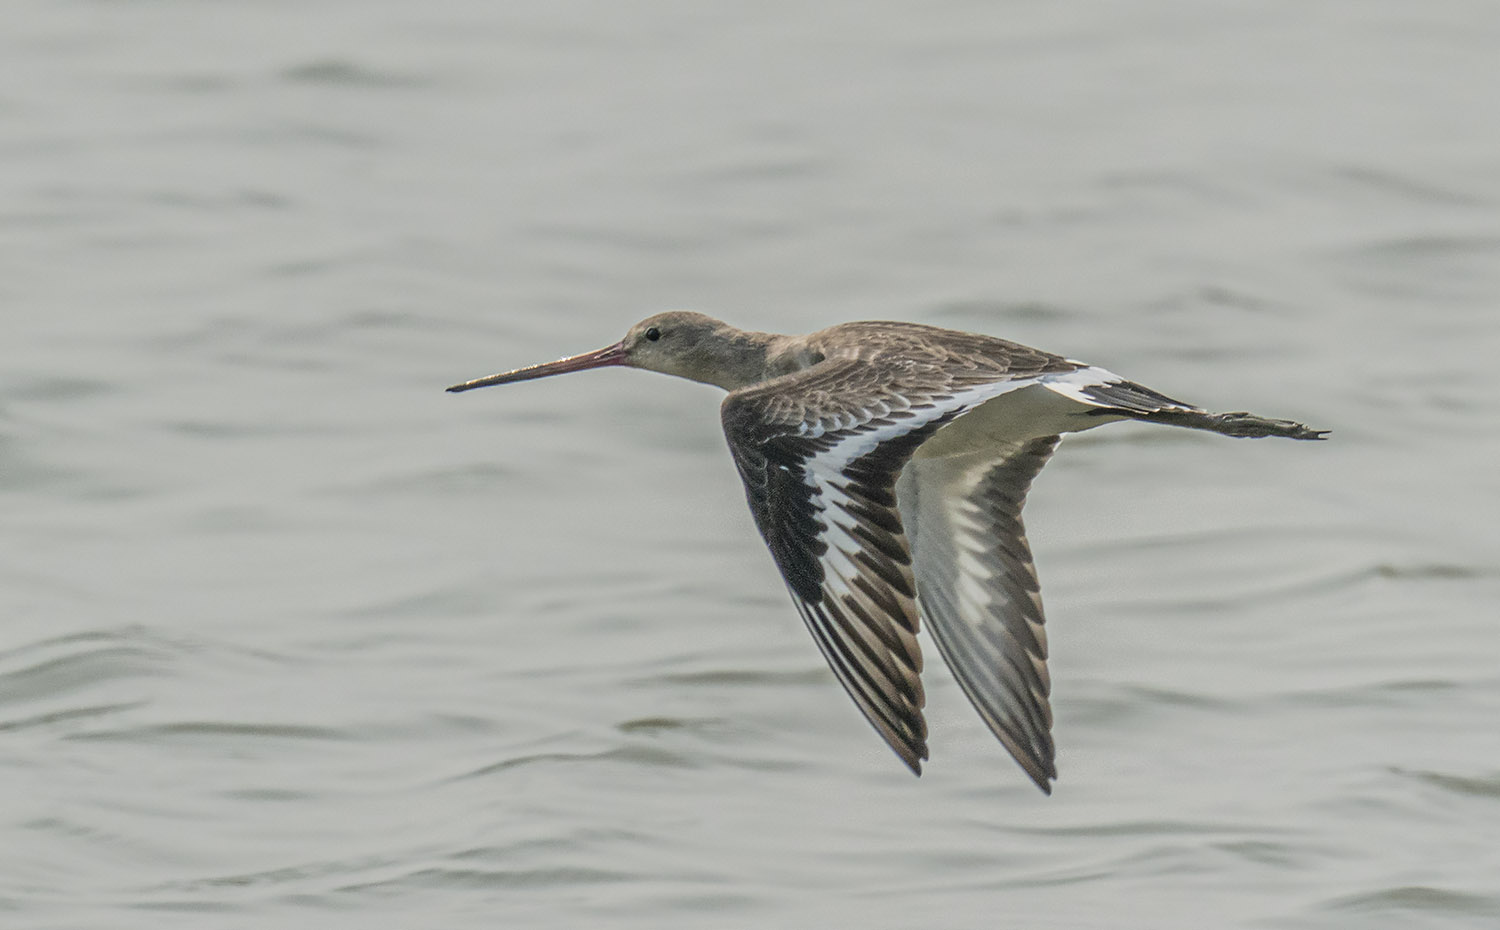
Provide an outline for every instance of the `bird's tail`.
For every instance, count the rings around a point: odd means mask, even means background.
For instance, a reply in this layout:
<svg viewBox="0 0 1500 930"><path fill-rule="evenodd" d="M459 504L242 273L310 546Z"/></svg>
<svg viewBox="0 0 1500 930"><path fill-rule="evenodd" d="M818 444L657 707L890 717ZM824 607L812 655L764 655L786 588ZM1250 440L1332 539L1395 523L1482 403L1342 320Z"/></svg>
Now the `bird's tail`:
<svg viewBox="0 0 1500 930"><path fill-rule="evenodd" d="M1170 398L1142 385L1120 379L1084 386L1080 399L1099 405L1097 412L1102 415L1122 415L1135 419L1215 432L1233 437L1250 438L1276 436L1302 440L1323 440L1329 430L1314 430L1297 421L1262 417L1246 412L1214 413Z"/></svg>
<svg viewBox="0 0 1500 930"><path fill-rule="evenodd" d="M1330 431L1312 429L1299 422L1282 419L1265 418L1246 412L1215 413L1199 410L1183 410L1167 409L1149 412L1128 412L1129 416L1136 419L1210 431L1238 438L1256 438L1274 436L1303 440L1324 440Z"/></svg>

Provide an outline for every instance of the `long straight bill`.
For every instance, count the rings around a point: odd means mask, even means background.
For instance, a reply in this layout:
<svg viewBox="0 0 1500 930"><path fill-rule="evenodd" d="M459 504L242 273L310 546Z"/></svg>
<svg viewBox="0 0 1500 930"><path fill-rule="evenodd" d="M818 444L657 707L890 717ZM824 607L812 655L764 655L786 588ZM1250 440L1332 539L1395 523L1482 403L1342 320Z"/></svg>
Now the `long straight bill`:
<svg viewBox="0 0 1500 930"><path fill-rule="evenodd" d="M559 374L626 363L627 357L623 343L618 343L598 350L550 362L538 364L453 385L445 389L449 392L460 392L488 386L529 380Z"/></svg>

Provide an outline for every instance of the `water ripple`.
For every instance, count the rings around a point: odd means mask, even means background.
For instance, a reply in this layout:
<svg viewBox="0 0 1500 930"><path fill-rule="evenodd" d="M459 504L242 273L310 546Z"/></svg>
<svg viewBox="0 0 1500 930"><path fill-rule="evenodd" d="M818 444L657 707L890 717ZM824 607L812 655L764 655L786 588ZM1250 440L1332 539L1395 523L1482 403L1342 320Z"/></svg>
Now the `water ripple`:
<svg viewBox="0 0 1500 930"><path fill-rule="evenodd" d="M1333 910L1350 911L1370 914L1395 911L1428 914L1446 914L1458 916L1480 916L1500 918L1500 897L1430 886L1408 885L1341 897L1326 903L1326 907Z"/></svg>
<svg viewBox="0 0 1500 930"><path fill-rule="evenodd" d="M1422 782L1456 794L1485 798L1500 799L1500 774L1484 777L1461 776L1433 771L1413 770L1396 767L1390 770L1395 774Z"/></svg>
<svg viewBox="0 0 1500 930"><path fill-rule="evenodd" d="M179 650L169 641L156 638L142 628L134 627L113 631L91 631L28 644L0 654L0 705L69 697L78 692L123 679L150 678L167 673Z"/></svg>
<svg viewBox="0 0 1500 930"><path fill-rule="evenodd" d="M176 739L185 739L196 743L200 737L223 737L237 740L247 738L268 738L286 740L344 740L352 738L344 731L332 728L278 723L253 723L222 721L179 721L117 729L69 733L64 739L92 741L124 741L158 745Z"/></svg>
<svg viewBox="0 0 1500 930"><path fill-rule="evenodd" d="M0 732L26 729L79 720L88 720L136 709L145 705L146 701L133 701L71 708L33 716L0 721Z"/></svg>
<svg viewBox="0 0 1500 930"><path fill-rule="evenodd" d="M702 762L696 757L655 746L632 744L593 752L548 751L514 756L447 779L453 781L480 778L518 768L552 764L573 764L603 762L620 762L630 766L640 766L650 768L698 768Z"/></svg>
<svg viewBox="0 0 1500 930"><path fill-rule="evenodd" d="M419 888L465 888L486 889L501 888L532 889L580 886L630 881L636 877L630 873L581 867L566 867L496 870L461 869L449 867L427 867L390 878L344 885L335 890L340 893L373 892L384 894L396 894Z"/></svg>
<svg viewBox="0 0 1500 930"><path fill-rule="evenodd" d="M385 70L378 70L352 61L324 59L309 62L283 70L280 76L285 80L293 83L347 87L356 89L421 88L430 87L434 83L431 79Z"/></svg>

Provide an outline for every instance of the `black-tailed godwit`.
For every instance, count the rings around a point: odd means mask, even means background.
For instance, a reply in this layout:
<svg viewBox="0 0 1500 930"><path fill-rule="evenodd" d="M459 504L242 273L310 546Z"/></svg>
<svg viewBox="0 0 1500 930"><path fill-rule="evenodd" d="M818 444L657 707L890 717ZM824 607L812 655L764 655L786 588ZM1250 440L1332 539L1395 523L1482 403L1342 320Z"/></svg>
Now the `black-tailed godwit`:
<svg viewBox="0 0 1500 930"><path fill-rule="evenodd" d="M852 322L800 337L743 331L699 313L668 311L637 323L620 342L600 350L450 386L453 392L605 366L629 366L678 376L727 389L720 413L728 446L744 484L751 512L806 624L841 684L892 749L917 775L928 755L918 629L921 616L963 690L991 730L1044 793L1056 777L1046 639L1038 581L1020 513L1029 486L1064 434L1127 418L1247 437L1323 438L1326 431L1246 413L1215 413L1178 401L1097 367L989 336L900 322Z"/></svg>

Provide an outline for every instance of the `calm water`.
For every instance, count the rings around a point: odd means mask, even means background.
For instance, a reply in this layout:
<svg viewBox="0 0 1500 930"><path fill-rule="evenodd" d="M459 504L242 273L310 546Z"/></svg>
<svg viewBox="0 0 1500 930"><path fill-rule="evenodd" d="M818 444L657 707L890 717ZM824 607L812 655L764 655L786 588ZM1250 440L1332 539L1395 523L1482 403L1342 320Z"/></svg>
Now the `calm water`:
<svg viewBox="0 0 1500 930"><path fill-rule="evenodd" d="M1477 1L824 4L373 2L14 2L0 44L0 924L36 928L285 927L1495 927L1500 920L1500 417L1500 6ZM446 383L606 344L646 312L686 305L758 329L805 331L850 318L904 318L990 332L1095 362L1202 405L1296 418L1336 431L1329 444L1248 441L1121 425L1071 439L1037 484L1029 514L1050 615L1061 781L1044 799L987 734L929 648L933 764L914 780L870 731L822 665L753 530L717 427L715 390L636 372L607 372L453 397Z"/></svg>

